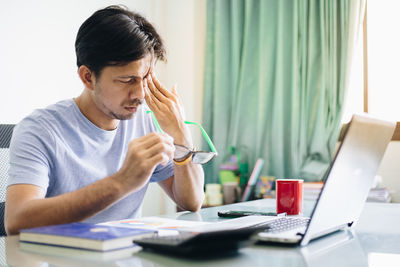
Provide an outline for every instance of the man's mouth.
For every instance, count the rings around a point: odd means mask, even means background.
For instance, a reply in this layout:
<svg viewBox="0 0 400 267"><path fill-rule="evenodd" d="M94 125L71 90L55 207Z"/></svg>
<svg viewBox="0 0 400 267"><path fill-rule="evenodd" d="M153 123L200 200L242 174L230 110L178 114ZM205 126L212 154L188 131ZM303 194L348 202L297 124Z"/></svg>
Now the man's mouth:
<svg viewBox="0 0 400 267"><path fill-rule="evenodd" d="M128 111L129 112L133 113L137 111L138 107L143 103L143 100L139 99L133 99L135 100L128 102L130 103L125 103L129 105L125 106L124 105L124 109Z"/></svg>
<svg viewBox="0 0 400 267"><path fill-rule="evenodd" d="M125 107L126 110L130 112L136 112L137 110L137 106L133 107Z"/></svg>

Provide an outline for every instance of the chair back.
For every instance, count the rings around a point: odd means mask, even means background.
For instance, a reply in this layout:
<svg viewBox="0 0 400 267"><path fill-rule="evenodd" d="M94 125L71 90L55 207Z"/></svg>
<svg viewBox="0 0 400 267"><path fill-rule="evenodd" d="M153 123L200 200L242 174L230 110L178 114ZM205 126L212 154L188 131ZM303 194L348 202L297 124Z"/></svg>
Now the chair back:
<svg viewBox="0 0 400 267"><path fill-rule="evenodd" d="M6 187L8 178L9 158L9 148L12 135L15 124L0 124L0 236L5 236L6 234L4 224L4 215L6 195Z"/></svg>

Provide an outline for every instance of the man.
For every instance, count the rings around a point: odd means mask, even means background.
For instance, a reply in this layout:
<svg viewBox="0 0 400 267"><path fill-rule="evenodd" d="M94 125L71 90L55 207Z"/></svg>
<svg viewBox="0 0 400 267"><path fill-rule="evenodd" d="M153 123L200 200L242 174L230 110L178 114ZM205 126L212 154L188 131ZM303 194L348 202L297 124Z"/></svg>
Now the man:
<svg viewBox="0 0 400 267"><path fill-rule="evenodd" d="M66 223L78 221L99 222L140 216L142 200L149 182L157 182L164 190L181 208L194 211L199 209L203 200L204 175L201 166L189 162L173 164L175 143L193 149L192 139L183 119L183 109L175 89L170 92L164 88L153 71L156 59L164 60L165 51L161 39L151 24L139 15L117 6L111 6L96 12L82 24L78 32L75 45L79 76L85 88L79 97L59 102L44 109L37 110L21 121L15 129L10 148L10 165L5 214L5 226L8 234L17 234L21 229L39 226ZM145 112L151 108L164 133L158 133L151 116Z"/></svg>

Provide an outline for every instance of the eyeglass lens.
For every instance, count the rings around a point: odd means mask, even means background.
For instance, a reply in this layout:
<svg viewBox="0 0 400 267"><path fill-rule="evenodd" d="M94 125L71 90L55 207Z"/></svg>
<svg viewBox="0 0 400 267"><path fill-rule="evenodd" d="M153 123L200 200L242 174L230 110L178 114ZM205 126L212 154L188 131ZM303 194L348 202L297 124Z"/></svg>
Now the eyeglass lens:
<svg viewBox="0 0 400 267"><path fill-rule="evenodd" d="M192 158L192 162L196 164L204 164L210 161L215 155L215 153L209 152L194 152Z"/></svg>
<svg viewBox="0 0 400 267"><path fill-rule="evenodd" d="M178 160L182 158L187 156L190 151L189 149L183 146L179 145L175 145L174 159Z"/></svg>

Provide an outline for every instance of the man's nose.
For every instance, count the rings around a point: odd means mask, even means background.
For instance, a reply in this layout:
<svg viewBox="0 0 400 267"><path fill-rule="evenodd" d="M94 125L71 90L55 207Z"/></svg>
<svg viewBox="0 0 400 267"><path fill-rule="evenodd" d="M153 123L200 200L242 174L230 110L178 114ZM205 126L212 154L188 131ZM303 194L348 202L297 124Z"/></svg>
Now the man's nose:
<svg viewBox="0 0 400 267"><path fill-rule="evenodd" d="M137 98L140 99L144 99L145 95L144 89L145 85L143 81L144 80L142 80L139 85L133 86L131 90L130 91L130 98L133 99Z"/></svg>

